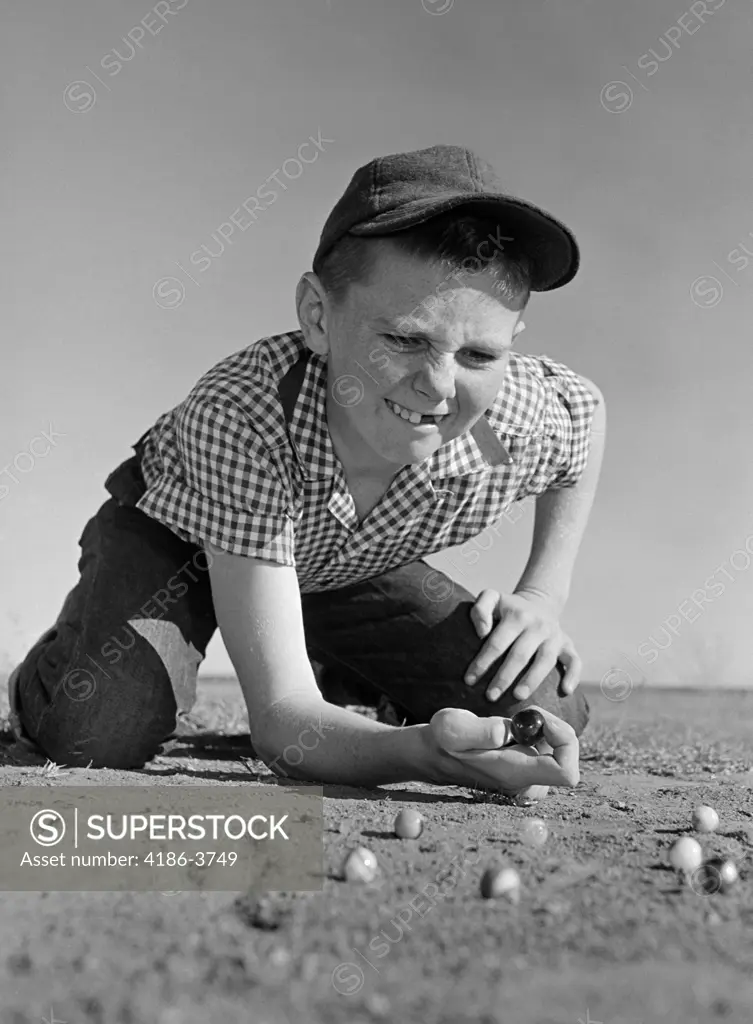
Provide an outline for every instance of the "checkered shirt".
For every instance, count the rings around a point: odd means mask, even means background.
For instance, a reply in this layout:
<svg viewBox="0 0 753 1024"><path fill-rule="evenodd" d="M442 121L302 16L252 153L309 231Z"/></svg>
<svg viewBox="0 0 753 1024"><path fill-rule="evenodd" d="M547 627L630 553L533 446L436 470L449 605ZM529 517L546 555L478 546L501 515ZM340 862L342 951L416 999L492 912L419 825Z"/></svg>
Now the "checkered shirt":
<svg viewBox="0 0 753 1024"><path fill-rule="evenodd" d="M421 463L403 467L380 502L360 524L342 469L332 446L326 423L327 359L311 352L289 429L276 391L281 378L307 351L300 331L263 339L220 362L200 379L185 401L156 421L147 438L141 467L148 489L137 506L185 540L198 545L212 544L228 553L259 558L295 567L302 593L336 589L465 542L496 522L513 503L549 490L575 485L584 470L588 456L591 420L597 401L572 370L545 357L512 354L503 385L494 402L473 430L447 443Z"/></svg>

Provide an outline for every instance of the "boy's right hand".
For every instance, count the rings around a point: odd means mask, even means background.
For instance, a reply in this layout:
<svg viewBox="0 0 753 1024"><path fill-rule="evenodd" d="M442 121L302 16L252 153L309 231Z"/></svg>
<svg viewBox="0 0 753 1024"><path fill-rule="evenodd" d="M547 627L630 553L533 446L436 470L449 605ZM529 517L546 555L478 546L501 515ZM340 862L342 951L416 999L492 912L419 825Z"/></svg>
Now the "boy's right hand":
<svg viewBox="0 0 753 1024"><path fill-rule="evenodd" d="M536 707L544 721L544 737L542 745L551 753L540 753L536 748L514 744L502 746L510 741L510 720L498 716L480 717L465 709L447 708L436 713L425 728L423 736L428 752L429 763L437 784L489 788L513 797L529 790L528 796L536 795L531 787L563 786L573 788L579 783L579 742L572 727L546 710Z"/></svg>

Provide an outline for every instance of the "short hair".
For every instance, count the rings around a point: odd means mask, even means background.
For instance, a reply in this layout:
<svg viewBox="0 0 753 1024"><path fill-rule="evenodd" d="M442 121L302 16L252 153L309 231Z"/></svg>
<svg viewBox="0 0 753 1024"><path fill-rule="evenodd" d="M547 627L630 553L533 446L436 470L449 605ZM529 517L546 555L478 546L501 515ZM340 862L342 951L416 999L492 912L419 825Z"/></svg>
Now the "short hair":
<svg viewBox="0 0 753 1024"><path fill-rule="evenodd" d="M387 239L408 255L423 257L453 272L471 274L483 271L489 273L493 280L493 292L507 306L516 311L524 308L530 296L531 286L531 263L513 239L505 238L503 224L493 217L457 213L451 210L409 229L384 236L344 236L325 257L318 276L330 298L338 305L344 300L351 285L355 283L367 283L375 261L375 242Z"/></svg>

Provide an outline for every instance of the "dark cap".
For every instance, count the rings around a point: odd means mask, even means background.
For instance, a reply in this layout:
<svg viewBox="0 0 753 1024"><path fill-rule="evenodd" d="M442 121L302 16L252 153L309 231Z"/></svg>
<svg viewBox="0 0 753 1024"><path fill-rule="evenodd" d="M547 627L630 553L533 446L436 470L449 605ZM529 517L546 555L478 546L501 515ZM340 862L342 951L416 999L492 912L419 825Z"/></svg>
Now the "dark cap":
<svg viewBox="0 0 753 1024"><path fill-rule="evenodd" d="M362 237L387 236L414 226L452 209L474 207L497 221L505 232L513 238L517 249L529 257L532 267L532 291L547 291L563 286L575 276L579 265L579 250L573 234L561 223L545 211L505 192L493 167L470 150L455 146L439 145L419 150L376 158L356 171L347 188L326 221L313 262L314 273L318 273L324 257L340 239L349 234Z"/></svg>

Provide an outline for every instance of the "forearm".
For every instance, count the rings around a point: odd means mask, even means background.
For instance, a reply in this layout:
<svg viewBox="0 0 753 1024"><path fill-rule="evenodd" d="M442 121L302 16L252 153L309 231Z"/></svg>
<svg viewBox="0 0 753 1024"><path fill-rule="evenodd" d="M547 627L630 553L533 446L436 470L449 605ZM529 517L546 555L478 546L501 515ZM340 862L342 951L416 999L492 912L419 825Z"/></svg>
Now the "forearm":
<svg viewBox="0 0 753 1024"><path fill-rule="evenodd" d="M251 733L256 752L278 774L300 780L368 787L407 781L434 782L421 732L428 726L400 728L384 725L311 696L292 696L275 705Z"/></svg>
<svg viewBox="0 0 753 1024"><path fill-rule="evenodd" d="M575 486L546 492L537 498L531 552L515 591L533 593L548 598L561 610L568 599L575 562L595 498L604 450L606 421L603 400L594 412L591 430L588 462L582 476Z"/></svg>

